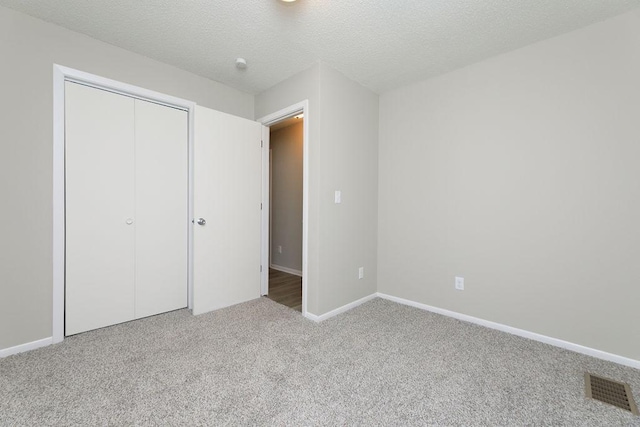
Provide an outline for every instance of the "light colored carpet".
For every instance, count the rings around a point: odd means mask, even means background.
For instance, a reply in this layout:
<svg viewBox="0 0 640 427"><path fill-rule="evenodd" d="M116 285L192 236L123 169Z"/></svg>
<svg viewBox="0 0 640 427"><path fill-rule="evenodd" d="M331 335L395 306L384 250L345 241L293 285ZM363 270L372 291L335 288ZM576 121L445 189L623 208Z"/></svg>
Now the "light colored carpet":
<svg viewBox="0 0 640 427"><path fill-rule="evenodd" d="M63 343L0 360L0 426L34 425L306 425L449 425L562 425L591 426L640 425L640 419L624 411L584 397L583 371L588 371L630 383L636 394L640 391L640 371L624 367L499 332L378 299L319 324L306 320L297 312L264 298L197 317L183 310L67 338Z"/></svg>

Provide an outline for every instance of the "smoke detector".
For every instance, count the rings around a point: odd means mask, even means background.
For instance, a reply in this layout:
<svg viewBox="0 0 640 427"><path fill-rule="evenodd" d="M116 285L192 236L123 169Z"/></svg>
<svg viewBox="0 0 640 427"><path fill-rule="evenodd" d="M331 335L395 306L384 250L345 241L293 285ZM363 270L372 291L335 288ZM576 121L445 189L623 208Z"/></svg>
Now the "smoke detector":
<svg viewBox="0 0 640 427"><path fill-rule="evenodd" d="M240 70L245 70L247 67L247 63L245 59L243 58L237 58L235 64L236 64L236 68Z"/></svg>

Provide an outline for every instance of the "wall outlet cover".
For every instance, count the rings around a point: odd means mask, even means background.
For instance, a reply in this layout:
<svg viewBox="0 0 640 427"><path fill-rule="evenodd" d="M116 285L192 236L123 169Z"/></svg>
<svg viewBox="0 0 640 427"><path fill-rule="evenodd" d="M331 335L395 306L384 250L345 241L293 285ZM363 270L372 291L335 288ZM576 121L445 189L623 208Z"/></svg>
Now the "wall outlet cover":
<svg viewBox="0 0 640 427"><path fill-rule="evenodd" d="M455 289L458 290L464 290L464 279L465 278L456 276L455 279Z"/></svg>
<svg viewBox="0 0 640 427"><path fill-rule="evenodd" d="M359 279L363 279L364 277L364 267L360 267L358 271L358 277Z"/></svg>

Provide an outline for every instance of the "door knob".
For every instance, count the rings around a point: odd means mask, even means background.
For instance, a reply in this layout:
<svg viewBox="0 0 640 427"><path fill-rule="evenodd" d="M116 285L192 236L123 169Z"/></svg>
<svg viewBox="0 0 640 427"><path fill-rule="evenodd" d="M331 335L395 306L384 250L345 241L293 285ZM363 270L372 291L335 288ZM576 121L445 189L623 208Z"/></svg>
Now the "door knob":
<svg viewBox="0 0 640 427"><path fill-rule="evenodd" d="M197 222L198 225L204 226L206 224L206 220L203 218L199 218Z"/></svg>

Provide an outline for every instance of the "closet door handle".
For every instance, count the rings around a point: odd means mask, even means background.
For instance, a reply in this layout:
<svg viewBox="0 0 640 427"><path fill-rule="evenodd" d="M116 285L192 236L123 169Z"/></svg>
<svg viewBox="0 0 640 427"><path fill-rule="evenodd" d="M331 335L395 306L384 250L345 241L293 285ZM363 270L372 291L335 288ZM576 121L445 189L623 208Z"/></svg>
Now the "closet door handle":
<svg viewBox="0 0 640 427"><path fill-rule="evenodd" d="M127 218L126 220L126 224L129 225L133 224L133 219L131 218Z"/></svg>
<svg viewBox="0 0 640 427"><path fill-rule="evenodd" d="M197 222L197 224L202 226L206 225L206 220L203 218L199 218Z"/></svg>

